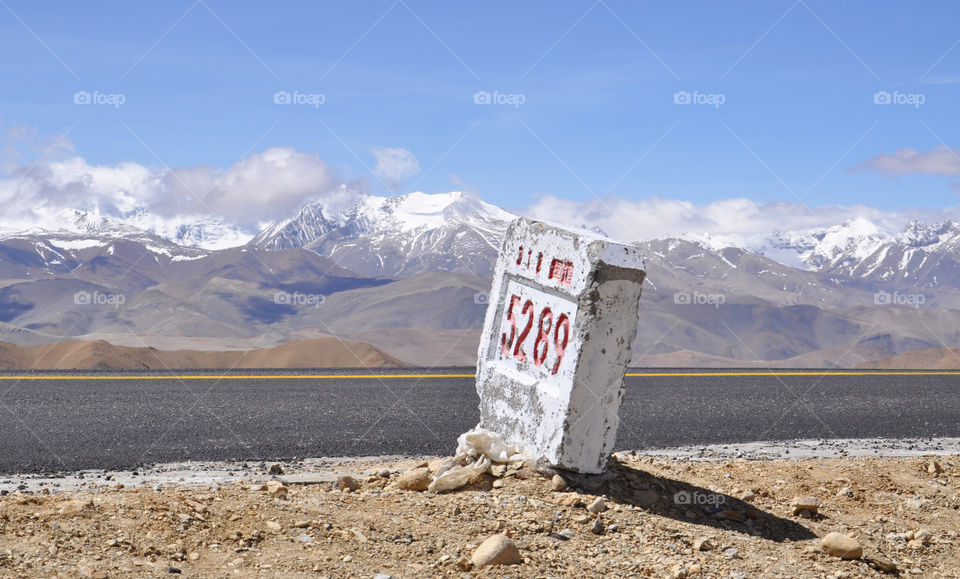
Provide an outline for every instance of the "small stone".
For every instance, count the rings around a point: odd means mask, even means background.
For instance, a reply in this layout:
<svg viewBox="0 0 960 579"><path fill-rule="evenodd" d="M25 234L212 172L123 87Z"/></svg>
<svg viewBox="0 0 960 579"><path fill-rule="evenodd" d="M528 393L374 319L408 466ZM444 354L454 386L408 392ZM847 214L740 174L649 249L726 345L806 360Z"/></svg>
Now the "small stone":
<svg viewBox="0 0 960 579"><path fill-rule="evenodd" d="M863 553L863 548L855 539L836 532L831 532L822 539L821 544L821 549L830 554L845 560L857 559L861 557Z"/></svg>
<svg viewBox="0 0 960 579"><path fill-rule="evenodd" d="M497 479L492 483L492 487L495 488L502 488L506 485L502 479Z"/></svg>
<svg viewBox="0 0 960 579"><path fill-rule="evenodd" d="M197 552L191 552L188 556L189 560L194 561L198 560L200 558L200 554Z"/></svg>
<svg viewBox="0 0 960 579"><path fill-rule="evenodd" d="M426 491L432 481L430 469L421 467L405 471L397 477L393 484L394 487L401 490L416 491Z"/></svg>
<svg viewBox="0 0 960 579"><path fill-rule="evenodd" d="M569 488L566 482L559 474L555 474L551 480L551 490L555 492L561 492L565 491Z"/></svg>
<svg viewBox="0 0 960 579"><path fill-rule="evenodd" d="M276 464L271 465L268 471L268 474L273 475L282 475L285 471L279 463L274 463Z"/></svg>
<svg viewBox="0 0 960 579"><path fill-rule="evenodd" d="M729 509L714 513L713 518L725 520L729 520L738 522L742 522L746 521L746 515L742 512L730 509Z"/></svg>
<svg viewBox="0 0 960 579"><path fill-rule="evenodd" d="M920 529L914 533L914 539L919 541L923 543L928 543L932 536L932 532L926 529Z"/></svg>
<svg viewBox="0 0 960 579"><path fill-rule="evenodd" d="M392 575L387 574L383 573L379 573L374 576L374 579L394 579Z"/></svg>
<svg viewBox="0 0 960 579"><path fill-rule="evenodd" d="M570 529L564 529L558 532L558 534L567 538L568 539L570 539L574 537L574 532Z"/></svg>
<svg viewBox="0 0 960 579"><path fill-rule="evenodd" d="M353 560L353 556L349 555L345 556L341 559L341 560L346 563L352 562Z"/></svg>
<svg viewBox="0 0 960 579"><path fill-rule="evenodd" d="M867 562L872 565L880 571L887 573L897 571L898 567L896 563L879 555L874 554L864 557Z"/></svg>
<svg viewBox="0 0 960 579"><path fill-rule="evenodd" d="M740 493L737 498L743 501L751 501L755 498L755 494L753 491L748 489Z"/></svg>
<svg viewBox="0 0 960 579"><path fill-rule="evenodd" d="M723 551L724 556L730 559L735 559L739 553L739 549L736 547L729 547Z"/></svg>
<svg viewBox="0 0 960 579"><path fill-rule="evenodd" d="M593 524L590 529L591 533L599 535L603 534L605 530L605 526L602 519L596 518Z"/></svg>
<svg viewBox="0 0 960 579"><path fill-rule="evenodd" d="M688 575L697 575L701 573L702 571L702 567L699 563L695 563L695 564L690 565L687 570L688 570Z"/></svg>
<svg viewBox="0 0 960 579"><path fill-rule="evenodd" d="M298 538L299 542L304 543L310 543L314 542L314 538L312 537L306 533L300 533L300 534Z"/></svg>
<svg viewBox="0 0 960 579"><path fill-rule="evenodd" d="M269 481L264 487L267 492L274 498L287 498L288 493L288 489L281 482L277 481Z"/></svg>
<svg viewBox="0 0 960 579"><path fill-rule="evenodd" d="M927 468L927 472L930 474L938 474L943 472L942 466L937 460L933 460L928 463Z"/></svg>
<svg viewBox="0 0 960 579"><path fill-rule="evenodd" d="M843 487L837 492L836 496L839 497L845 497L852 498L853 494L852 490L848 487Z"/></svg>
<svg viewBox="0 0 960 579"><path fill-rule="evenodd" d="M360 485L358 481L352 477L348 475L342 475L337 477L337 485L340 491L351 492L355 491L359 489Z"/></svg>
<svg viewBox="0 0 960 579"><path fill-rule="evenodd" d="M659 494L655 491L646 488L645 490L641 490L634 493L634 498L637 503L643 506L650 506L656 503L659 499Z"/></svg>
<svg viewBox="0 0 960 579"><path fill-rule="evenodd" d="M306 520L298 520L294 522L293 527L296 528L305 528L309 526L310 522Z"/></svg>
<svg viewBox="0 0 960 579"><path fill-rule="evenodd" d="M384 468L382 469L381 469L376 472L376 476L380 478L388 478L391 476L391 472L388 468Z"/></svg>
<svg viewBox="0 0 960 579"><path fill-rule="evenodd" d="M672 579L682 579L688 577L688 571L684 566L680 565L675 565L671 570L671 575L670 575Z"/></svg>
<svg viewBox="0 0 960 579"><path fill-rule="evenodd" d="M715 549L714 545L711 541L709 537L700 537L695 539L693 543L693 551L711 551Z"/></svg>
<svg viewBox="0 0 960 579"><path fill-rule="evenodd" d="M606 505L603 499L598 496L587 508L588 511L594 514L598 514L606 510Z"/></svg>
<svg viewBox="0 0 960 579"><path fill-rule="evenodd" d="M517 564L522 562L522 558L514 541L505 535L499 534L487 538L473 553L471 557L473 564L478 566L495 565L504 565Z"/></svg>
<svg viewBox="0 0 960 579"><path fill-rule="evenodd" d="M173 566L168 566L165 571L169 574L180 574L182 573L181 569L178 568Z"/></svg>
<svg viewBox="0 0 960 579"><path fill-rule="evenodd" d="M80 513L92 506L92 502L88 501L72 500L64 504L59 511L60 515L67 516L72 516Z"/></svg>
<svg viewBox="0 0 960 579"><path fill-rule="evenodd" d="M814 515L818 513L821 502L819 498L811 496L795 496L791 503L792 511L793 515L799 515L805 510L809 515Z"/></svg>
<svg viewBox="0 0 960 579"><path fill-rule="evenodd" d="M269 521L265 524L269 530L274 531L276 532L281 530L282 528L281 524L275 521Z"/></svg>

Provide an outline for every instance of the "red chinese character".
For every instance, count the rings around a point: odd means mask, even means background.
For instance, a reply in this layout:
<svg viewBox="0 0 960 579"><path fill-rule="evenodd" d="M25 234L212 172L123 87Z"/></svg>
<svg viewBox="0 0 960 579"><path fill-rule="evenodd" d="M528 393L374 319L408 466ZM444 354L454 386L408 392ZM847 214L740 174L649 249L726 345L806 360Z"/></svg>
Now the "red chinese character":
<svg viewBox="0 0 960 579"><path fill-rule="evenodd" d="M558 283L569 286L572 282L573 272L573 263L569 261L565 262L555 258L551 262L550 269L548 275L548 279L555 279Z"/></svg>

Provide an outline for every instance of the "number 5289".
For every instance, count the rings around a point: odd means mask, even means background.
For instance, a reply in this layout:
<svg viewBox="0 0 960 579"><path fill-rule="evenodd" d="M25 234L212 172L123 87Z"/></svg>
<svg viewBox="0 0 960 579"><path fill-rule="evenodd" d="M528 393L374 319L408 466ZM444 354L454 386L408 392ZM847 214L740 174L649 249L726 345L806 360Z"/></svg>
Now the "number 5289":
<svg viewBox="0 0 960 579"><path fill-rule="evenodd" d="M502 333L500 347L501 353L522 362L528 361L528 354L525 350L525 343L534 327L534 322L536 318L537 329L530 354L536 367L542 368L552 347L556 360L551 368L543 368L553 375L557 374L563 359L570 336L570 323L568 315L563 313L556 317L550 306L543 307L539 312L531 299L524 301L519 295L513 294L510 299L506 314L506 320L510 323L509 330Z"/></svg>

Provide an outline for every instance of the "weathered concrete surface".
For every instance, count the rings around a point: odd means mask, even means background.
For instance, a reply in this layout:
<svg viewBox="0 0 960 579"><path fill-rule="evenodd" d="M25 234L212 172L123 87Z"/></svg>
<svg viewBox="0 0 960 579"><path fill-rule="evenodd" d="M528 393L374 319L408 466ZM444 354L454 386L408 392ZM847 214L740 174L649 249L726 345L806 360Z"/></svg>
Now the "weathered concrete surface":
<svg viewBox="0 0 960 579"><path fill-rule="evenodd" d="M588 232L576 233L521 217L508 228L497 264L478 357L477 387L480 398L481 427L492 431L552 465L579 472L601 473L615 442L625 370L631 358L631 344L636 335L638 304L645 272L638 248L613 242Z"/></svg>

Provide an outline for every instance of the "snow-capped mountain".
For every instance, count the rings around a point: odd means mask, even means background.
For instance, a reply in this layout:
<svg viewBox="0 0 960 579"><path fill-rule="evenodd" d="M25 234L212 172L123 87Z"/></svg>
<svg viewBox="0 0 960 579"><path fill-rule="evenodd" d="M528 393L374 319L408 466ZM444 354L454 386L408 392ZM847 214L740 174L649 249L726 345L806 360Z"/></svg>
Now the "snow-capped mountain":
<svg viewBox="0 0 960 579"><path fill-rule="evenodd" d="M361 196L358 201L347 209L335 212L318 203L307 205L293 218L266 228L249 243L254 247L276 250L304 247L329 257L342 266L365 275L376 276L404 276L431 270L466 271L490 276L503 232L515 215L467 194L458 192L432 195L417 192L394 197Z"/></svg>
<svg viewBox="0 0 960 579"><path fill-rule="evenodd" d="M950 221L935 225L913 221L903 231L889 237L871 236L852 241L841 251L833 253L829 259L823 261L819 270L830 274L918 288L951 287L960 287L960 224Z"/></svg>
<svg viewBox="0 0 960 579"><path fill-rule="evenodd" d="M254 236L235 225L225 223L222 219L202 216L186 216L167 218L140 209L123 214L108 214L95 210L66 209L55 211L45 211L39 208L35 213L37 218L27 227L7 226L0 231L0 239L30 235L62 234L79 235L88 235L98 239L115 238L139 239L145 236L156 236L181 247L215 250L239 246L248 242Z"/></svg>
<svg viewBox="0 0 960 579"><path fill-rule="evenodd" d="M270 250L305 248L332 259L338 265L371 277L404 277L428 271L454 271L490 275L503 232L515 215L465 193L426 194L418 192L394 197L381 197L346 191L337 202L315 201L304 206L291 218L265 227L256 235L218 218L199 216L167 218L137 208L121 215L71 209L36 213L40 217L28 228L0 230L0 240L21 239L10 246L20 246L27 237L42 261L57 270L76 257L68 252L107 246L110 240L125 239L149 248L162 248L163 255L185 259L203 253L189 249L211 251L241 246ZM705 233L678 236L719 254L730 247L758 254L789 267L826 274L845 283L867 283L923 287L960 286L960 224L950 220L936 226L914 221L898 232L865 218L856 218L834 225L803 230L779 231L750 246Z"/></svg>
<svg viewBox="0 0 960 579"><path fill-rule="evenodd" d="M831 227L797 231L775 232L764 246L757 248L757 252L788 265L814 270L830 269L846 261L862 259L868 256L887 239L892 236L894 232L883 230L876 224L864 218L856 218Z"/></svg>

